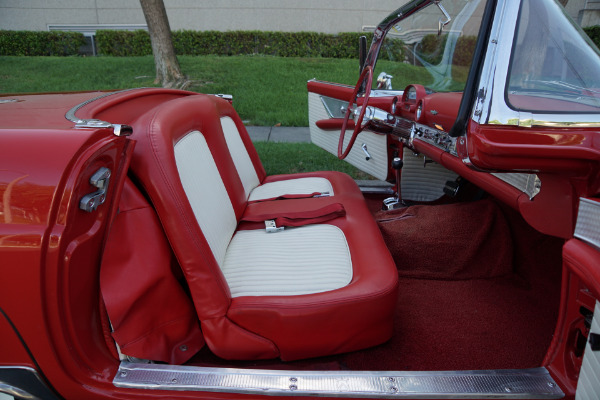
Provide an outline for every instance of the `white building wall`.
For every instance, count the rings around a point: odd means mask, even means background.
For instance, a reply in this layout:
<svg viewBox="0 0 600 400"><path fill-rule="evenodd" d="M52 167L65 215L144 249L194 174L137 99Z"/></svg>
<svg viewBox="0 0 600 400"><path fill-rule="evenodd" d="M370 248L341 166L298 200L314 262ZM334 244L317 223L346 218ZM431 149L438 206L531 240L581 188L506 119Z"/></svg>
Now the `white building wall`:
<svg viewBox="0 0 600 400"><path fill-rule="evenodd" d="M366 26L373 26L394 10L407 1L405 0L213 0L164 0L172 30L215 30L312 31L330 33L360 31ZM137 25L146 23L138 0L0 0L0 29L17 30L48 30L48 26L59 25Z"/></svg>
<svg viewBox="0 0 600 400"><path fill-rule="evenodd" d="M408 0L208 0L164 0L172 30L214 30L311 31L327 33L352 32L362 31L364 27L372 27L394 10L403 4ZM94 29L98 26L122 25L137 28L146 23L138 0L0 0L0 29L17 30L48 30L50 26L91 25ZM576 21L585 26L599 24L599 0L566 0L566 11Z"/></svg>

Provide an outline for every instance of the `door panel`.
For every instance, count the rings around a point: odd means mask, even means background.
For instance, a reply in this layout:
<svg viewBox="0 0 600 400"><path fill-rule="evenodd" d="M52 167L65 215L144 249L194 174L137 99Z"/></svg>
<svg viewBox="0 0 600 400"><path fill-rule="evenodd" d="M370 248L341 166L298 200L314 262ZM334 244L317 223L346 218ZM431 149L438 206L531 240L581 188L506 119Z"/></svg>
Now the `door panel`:
<svg viewBox="0 0 600 400"><path fill-rule="evenodd" d="M576 400L590 400L597 399L600 392L600 350L594 351L588 339L585 351L577 388L576 396ZM595 334L600 336L600 302L597 300L595 307L594 318L593 318L590 330L590 335Z"/></svg>
<svg viewBox="0 0 600 400"><path fill-rule="evenodd" d="M598 245L600 244L600 202L596 199L580 199L578 216L574 236L578 239L571 239L564 248L564 256L565 262L575 273L579 273L584 278L590 299L589 303L595 299L593 319L590 324L590 314L592 304L587 305L588 311L585 316L584 331L587 330L585 349L577 386L576 399L580 400L597 399L600 392L600 349L596 348L592 349L591 340L594 335L600 335L600 253ZM600 336L596 336L596 341L600 341Z"/></svg>
<svg viewBox="0 0 600 400"><path fill-rule="evenodd" d="M330 83L330 93L328 93L328 84L319 83L319 88L314 88L309 84L308 100L309 104L309 121L311 140L316 145L337 156L337 149L341 131L335 127L342 114L338 108L343 104L348 105L347 100L353 91L352 87L343 87ZM387 136L368 131L364 131L359 134L355 143L346 160L348 162L363 171L381 180L386 180L388 172ZM334 120L332 129L322 129L317 126L317 121ZM345 145L350 139L352 132L349 128L345 136ZM364 144L370 157L369 159L363 150ZM319 93L327 93L326 95Z"/></svg>
<svg viewBox="0 0 600 400"><path fill-rule="evenodd" d="M600 374L600 352L590 351L590 331L599 333L598 324L600 320L600 311L598 305L600 301L600 251L596 244L600 239L600 201L596 199L580 199L579 211L574 237L567 241L563 248L563 268L561 302L561 307L554 337L543 364L560 384L564 392L572 396L577 392L577 399L596 399L600 389L598 378ZM595 320L592 324L592 315ZM594 394L589 397L589 392Z"/></svg>

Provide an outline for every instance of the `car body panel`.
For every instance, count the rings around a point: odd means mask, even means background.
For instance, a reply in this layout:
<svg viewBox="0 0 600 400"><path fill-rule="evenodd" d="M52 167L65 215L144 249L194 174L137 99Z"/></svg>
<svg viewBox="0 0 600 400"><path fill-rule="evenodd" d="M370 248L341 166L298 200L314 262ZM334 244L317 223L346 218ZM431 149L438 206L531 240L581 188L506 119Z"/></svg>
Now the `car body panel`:
<svg viewBox="0 0 600 400"><path fill-rule="evenodd" d="M19 102L4 104L10 106L1 110L3 121L25 120L27 125L47 125L47 129L35 128L3 129L1 133L3 145L1 149L3 196L3 223L0 230L2 245L0 252L3 262L16 267L4 272L0 294L0 305L28 347L42 373L64 393L97 381L88 371L98 369L104 362L112 362L100 325L97 282L93 272L101 255L102 244L112 211L112 197L118 193L119 181L124 178L132 144L125 139L114 136L110 129L73 129L73 124L64 117L68 109L82 101L95 97L97 93L67 95L23 96ZM112 183L109 187L107 201L94 212L88 213L80 209L80 199L97 188L89 184L90 178L101 166L112 170ZM20 110L31 102L44 118L24 118L27 112ZM22 151L23 140L36 144L26 155ZM110 368L104 368L104 375L108 380ZM12 106L19 106L16 113Z"/></svg>
<svg viewBox="0 0 600 400"><path fill-rule="evenodd" d="M4 368L29 368L57 394L66 398L236 398L265 397L255 389L218 392L212 386L174 392L147 387L122 387L114 384L117 374L127 372L120 362L125 358L115 344L103 302L99 279L104 248L120 200L136 141L117 135L116 124L131 124L143 114L168 102L197 94L169 89L139 89L112 93L98 92L62 94L1 96L0 109L0 185L3 205L0 209L0 257L3 267L0 283L0 335L2 346L0 365ZM561 305L553 340L543 361L535 366L548 371L568 399L574 397L589 329L586 324L600 296L600 252L597 245L577 235L582 197L598 203L600 155L598 126L541 125L527 115L518 115L518 124L498 123L485 90L503 84L492 79L500 68L508 69L516 17L509 12L518 2L509 0L489 3L496 7L491 26L482 28L483 37L498 41L502 32L511 32L504 41L488 47L482 38L479 49L484 51L481 68L471 68L464 92L443 91L428 93L420 82L416 81L402 90L375 91L367 104L400 121L391 131L382 132L373 127L361 132L348 161L381 180L395 180L390 159L415 151L425 163L433 161L519 213L523 220L540 233L564 239ZM328 113L323 97L348 103L353 87L311 79L308 84L312 140L335 154L342 117ZM416 0L392 13L377 29L366 63L375 67L385 31L401 20L429 7L436 20L441 15L435 4L425 0ZM105 202L90 212L83 210L81 200L100 189L89 181L103 167L112 172ZM542 107L556 111L565 106L561 99L544 99ZM295 376L289 376L280 395L293 396ZM513 106L526 107L532 100L524 97L510 101ZM598 213L590 216L593 235L599 233ZM519 179L532 183L532 188L514 183ZM463 127L458 121L463 113L469 117ZM416 98L407 98L411 87L415 88ZM240 310L240 321L250 315ZM495 105L505 97L494 97ZM586 114L594 108L581 107ZM420 103L422 115L416 116ZM519 310L506 310L508 315Z"/></svg>

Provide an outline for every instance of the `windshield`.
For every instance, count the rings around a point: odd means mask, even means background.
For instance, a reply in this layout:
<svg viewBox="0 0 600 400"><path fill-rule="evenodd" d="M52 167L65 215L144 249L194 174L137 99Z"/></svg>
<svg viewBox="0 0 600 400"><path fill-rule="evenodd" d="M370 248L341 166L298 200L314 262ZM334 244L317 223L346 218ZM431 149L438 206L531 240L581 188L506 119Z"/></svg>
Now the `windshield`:
<svg viewBox="0 0 600 400"><path fill-rule="evenodd" d="M508 103L513 109L534 112L597 112L600 107L600 62L598 49L566 14L561 6L554 2L537 0L524 0L521 7L509 74L507 96Z"/></svg>
<svg viewBox="0 0 600 400"><path fill-rule="evenodd" d="M408 84L420 84L433 91L440 92L462 91L465 86L475 47L485 5L485 0L444 0L439 3L447 13L447 16L437 4L432 4L409 16L393 27L387 34L379 53L374 76L375 85L388 90L390 85L382 84L383 74L390 76L392 89L401 90ZM448 15L450 20L440 31L439 26L448 21Z"/></svg>

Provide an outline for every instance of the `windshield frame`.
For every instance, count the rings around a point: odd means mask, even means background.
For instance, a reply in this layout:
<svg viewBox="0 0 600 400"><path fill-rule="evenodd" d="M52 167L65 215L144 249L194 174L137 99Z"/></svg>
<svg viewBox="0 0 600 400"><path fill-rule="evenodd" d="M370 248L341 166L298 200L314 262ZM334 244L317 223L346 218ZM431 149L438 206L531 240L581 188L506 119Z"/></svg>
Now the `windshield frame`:
<svg viewBox="0 0 600 400"><path fill-rule="evenodd" d="M521 9L521 0L498 0L498 7L492 26L488 50L485 57L476 100L471 117L474 122L484 125L497 125L525 127L530 128L534 126L545 127L579 127L583 128L600 127L600 113L572 112L567 113L527 111L513 109L508 102L506 96L509 82L508 78L512 59L513 49L517 34L520 12L516 13L510 10Z"/></svg>
<svg viewBox="0 0 600 400"><path fill-rule="evenodd" d="M388 32L397 24L404 19L424 8L432 4L436 4L434 0L414 0L407 3L393 12L378 25L374 32L373 39L365 62L365 66L370 65L374 70L376 65L380 49Z"/></svg>
<svg viewBox="0 0 600 400"><path fill-rule="evenodd" d="M462 99L459 108L457 117L452 127L449 131L449 135L453 137L462 136L466 134L467 126L475 106L481 74L488 49L488 43L491 32L495 25L493 22L495 17L497 4L500 0L487 0L483 17L476 43L475 50L464 89ZM373 40L364 65L369 65L374 68L378 58L379 51L388 32L399 22L426 7L439 3L443 5L443 0L413 0L393 12L378 25L374 33Z"/></svg>

